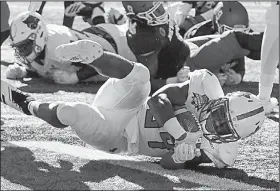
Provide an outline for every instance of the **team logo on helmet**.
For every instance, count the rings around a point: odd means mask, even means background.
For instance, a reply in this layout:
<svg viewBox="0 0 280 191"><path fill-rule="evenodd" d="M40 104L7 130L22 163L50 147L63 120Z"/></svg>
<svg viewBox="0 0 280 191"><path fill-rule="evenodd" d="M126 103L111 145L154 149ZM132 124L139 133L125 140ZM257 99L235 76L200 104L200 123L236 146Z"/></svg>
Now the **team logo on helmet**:
<svg viewBox="0 0 280 191"><path fill-rule="evenodd" d="M209 102L209 98L205 95L201 95L196 93L193 93L192 100L191 104L198 110L200 110L205 104Z"/></svg>
<svg viewBox="0 0 280 191"><path fill-rule="evenodd" d="M37 28L39 21L40 21L39 18L34 17L33 15L29 15L26 19L22 21L24 23L31 29L33 30Z"/></svg>
<svg viewBox="0 0 280 191"><path fill-rule="evenodd" d="M127 5L127 9L128 13L134 13L134 11L131 5Z"/></svg>

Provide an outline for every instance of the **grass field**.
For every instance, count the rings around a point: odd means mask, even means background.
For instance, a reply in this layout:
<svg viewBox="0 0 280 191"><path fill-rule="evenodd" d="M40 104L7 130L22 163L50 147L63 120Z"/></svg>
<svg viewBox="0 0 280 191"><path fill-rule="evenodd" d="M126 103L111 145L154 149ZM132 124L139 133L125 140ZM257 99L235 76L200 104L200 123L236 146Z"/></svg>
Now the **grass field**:
<svg viewBox="0 0 280 191"><path fill-rule="evenodd" d="M266 119L263 128L255 135L241 142L238 158L233 168L216 170L212 165L203 166L191 170L169 171L161 169L157 163L157 160L142 156L136 157L120 156L120 158L95 151L90 152L83 147L75 148L89 155L85 156L79 156L72 153L59 153L55 148L63 145L54 145L52 149L23 146L24 142L20 144L12 143L2 143L5 149L1 153L1 190L22 189L46 189L50 190L63 189L87 189L126 189L137 190L141 189L176 190L182 190L193 189L197 190L220 189L246 189L250 190L255 189L261 190L278 188L279 180L279 110L275 109L274 116ZM9 108L1 103L1 118L5 123L1 128L6 130L0 134L3 141L52 141L79 146L85 146L69 128L58 130L52 127L41 120L28 116ZM56 85L37 79L25 79L21 81L15 80L6 80L24 91L28 92L37 99L47 101L82 101L90 103L101 84ZM237 86L229 87L224 87L225 92L230 92L238 90L243 90L258 94L258 80L260 73L260 62L246 59L246 71L244 82ZM243 4L248 8L252 28L257 31L263 31L265 9L268 4L264 2L258 3L247 2ZM63 2L47 2L43 15L49 23L61 24L63 16ZM6 66L14 61L13 53L7 40L1 50L1 78L5 79ZM9 2L12 18L19 13L27 10L28 2ZM277 73L272 96L279 98L279 76ZM89 25L83 23L81 18L76 18L73 28L82 29ZM108 3L108 7L120 7L119 3ZM64 145L69 150L74 149Z"/></svg>

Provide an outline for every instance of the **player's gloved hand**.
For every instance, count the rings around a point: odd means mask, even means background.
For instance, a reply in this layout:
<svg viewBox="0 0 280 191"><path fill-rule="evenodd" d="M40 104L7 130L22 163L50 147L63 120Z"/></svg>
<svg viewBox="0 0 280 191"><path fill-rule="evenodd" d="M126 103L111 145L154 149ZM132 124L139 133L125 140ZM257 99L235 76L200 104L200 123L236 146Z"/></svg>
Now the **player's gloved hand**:
<svg viewBox="0 0 280 191"><path fill-rule="evenodd" d="M18 65L20 64L14 63L13 65L9 65L6 72L6 77L9 79L21 79L27 76L27 72L25 67L23 66Z"/></svg>
<svg viewBox="0 0 280 191"><path fill-rule="evenodd" d="M55 83L62 84L75 84L79 82L79 80L77 76L76 72L70 72L59 69L52 69L49 73L48 71L48 76L50 79L51 80L55 82Z"/></svg>
<svg viewBox="0 0 280 191"><path fill-rule="evenodd" d="M235 85L241 83L242 79L242 76L238 73L237 73L232 69L227 69L229 70L224 73L227 75L227 78L225 82L226 85Z"/></svg>
<svg viewBox="0 0 280 191"><path fill-rule="evenodd" d="M72 4L67 7L66 8L64 14L69 17L72 17L77 16L77 12L78 13L85 7L87 6L85 5L81 2L76 2Z"/></svg>
<svg viewBox="0 0 280 191"><path fill-rule="evenodd" d="M171 77L166 80L166 84L179 83L186 81L189 79L190 68L187 66L183 66L182 69L177 72L177 76L175 77Z"/></svg>
<svg viewBox="0 0 280 191"><path fill-rule="evenodd" d="M181 70L178 71L177 75L177 79L179 83L186 81L189 79L190 68L187 66L183 66Z"/></svg>
<svg viewBox="0 0 280 191"><path fill-rule="evenodd" d="M205 12L202 10L200 11L204 13L201 14L201 16L206 20L212 19L213 16L218 13L223 6L223 4L224 3L220 2L218 3L211 9ZM209 6L213 6L212 5L213 2L208 2L207 1L206 5L203 6L206 8L208 7L207 4L208 3L209 3Z"/></svg>
<svg viewBox="0 0 280 191"><path fill-rule="evenodd" d="M127 17L123 14L119 12L119 11L113 8L111 8L108 14L108 23L120 25L125 24L127 20Z"/></svg>
<svg viewBox="0 0 280 191"><path fill-rule="evenodd" d="M223 86L225 83L227 79L227 75L224 73L219 73L215 74L217 77L219 81L221 86Z"/></svg>
<svg viewBox="0 0 280 191"><path fill-rule="evenodd" d="M196 155L196 145L194 144L181 143L181 144L176 145L174 149L174 155L173 153L172 157L175 163L183 163L189 160L192 160Z"/></svg>

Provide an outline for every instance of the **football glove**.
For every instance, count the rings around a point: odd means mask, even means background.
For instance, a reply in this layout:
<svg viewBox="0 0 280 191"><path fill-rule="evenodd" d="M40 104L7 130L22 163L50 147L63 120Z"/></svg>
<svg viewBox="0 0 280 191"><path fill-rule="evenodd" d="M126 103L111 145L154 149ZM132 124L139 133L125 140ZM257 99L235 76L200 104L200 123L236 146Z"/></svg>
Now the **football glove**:
<svg viewBox="0 0 280 191"><path fill-rule="evenodd" d="M48 72L48 76L50 80L54 81L55 83L62 84L75 84L79 82L79 80L77 76L76 72L70 72L59 69L52 69L52 70Z"/></svg>
<svg viewBox="0 0 280 191"><path fill-rule="evenodd" d="M183 66L182 69L177 72L177 76L175 77L171 77L166 80L166 84L179 83L186 81L189 79L190 68L187 66Z"/></svg>
<svg viewBox="0 0 280 191"><path fill-rule="evenodd" d="M14 63L13 65L9 65L6 72L6 78L11 79L21 79L27 76L27 72L25 67L23 66L18 65L20 64Z"/></svg>
<svg viewBox="0 0 280 191"><path fill-rule="evenodd" d="M238 73L237 73L232 69L227 69L229 70L225 72L226 76L227 76L227 78L225 82L226 85L235 85L241 83L242 79L242 76Z"/></svg>
<svg viewBox="0 0 280 191"><path fill-rule="evenodd" d="M219 81L221 86L223 86L225 83L227 79L227 75L224 73L217 73L216 76L217 77Z"/></svg>
<svg viewBox="0 0 280 191"><path fill-rule="evenodd" d="M86 5L85 5L81 2L76 2L72 4L67 7L66 8L64 14L69 17L73 17L77 16L77 12L78 14L82 9L86 7Z"/></svg>
<svg viewBox="0 0 280 191"><path fill-rule="evenodd" d="M119 25L125 24L127 20L126 16L125 15L121 13L117 10L113 8L111 8L108 14L108 23Z"/></svg>
<svg viewBox="0 0 280 191"><path fill-rule="evenodd" d="M183 163L187 161L192 160L196 155L196 146L197 145L193 144L182 143L176 146L175 145L174 151L174 155L173 153L172 157L175 163Z"/></svg>

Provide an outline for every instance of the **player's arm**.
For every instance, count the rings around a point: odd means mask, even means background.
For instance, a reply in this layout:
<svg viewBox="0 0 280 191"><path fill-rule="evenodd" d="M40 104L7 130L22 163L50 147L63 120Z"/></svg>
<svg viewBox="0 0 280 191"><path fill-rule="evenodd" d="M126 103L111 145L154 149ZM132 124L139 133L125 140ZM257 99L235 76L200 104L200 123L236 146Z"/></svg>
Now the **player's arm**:
<svg viewBox="0 0 280 191"><path fill-rule="evenodd" d="M188 86L189 81L185 82L176 84L172 84L166 85L160 89L149 99L147 103L154 117L159 124L159 126L164 128L175 140L175 144L179 144L183 143L194 144L198 139L201 135L201 131L193 132L186 132L185 128L180 124L175 114L174 107L184 107L185 102L187 98Z"/></svg>
<svg viewBox="0 0 280 191"><path fill-rule="evenodd" d="M182 83L168 84L162 87L155 92L152 96L153 97L159 96L161 94L165 94L167 98L168 98L172 105L176 105L179 106L184 105L187 99L188 95L189 84L189 80Z"/></svg>
<svg viewBox="0 0 280 191"><path fill-rule="evenodd" d="M182 163L176 163L173 158L174 152L171 151L165 154L160 161L160 164L163 168L168 169L176 170L177 169L183 169L192 168L199 165L199 164L206 163L212 163L212 162L209 158L205 153L203 150L200 150L201 155L200 156L196 156L192 159Z"/></svg>
<svg viewBox="0 0 280 191"><path fill-rule="evenodd" d="M195 16L189 16L185 17L185 18L180 24L179 22L180 33L182 36L192 27L202 22L212 19L213 16L215 12L217 12L222 6L222 4L216 4L213 8L207 11L200 14L196 14ZM192 3L189 1L185 1L185 3ZM195 7L198 5L194 4L193 3L193 7Z"/></svg>

